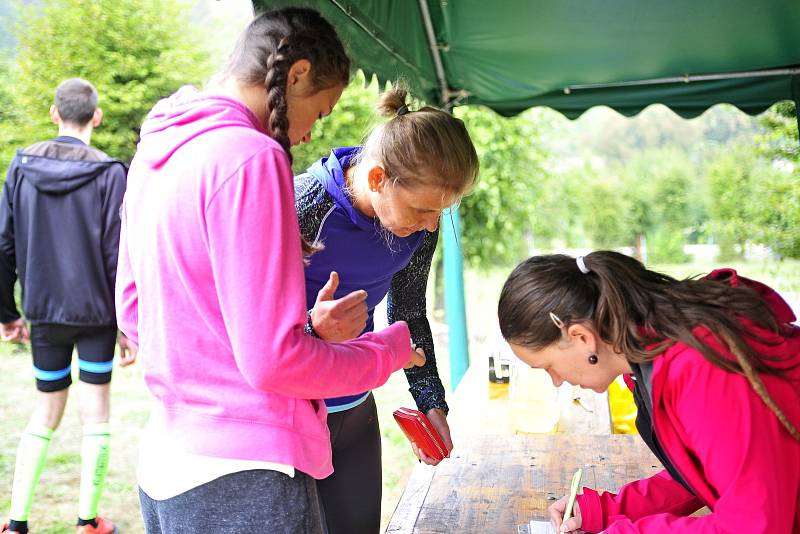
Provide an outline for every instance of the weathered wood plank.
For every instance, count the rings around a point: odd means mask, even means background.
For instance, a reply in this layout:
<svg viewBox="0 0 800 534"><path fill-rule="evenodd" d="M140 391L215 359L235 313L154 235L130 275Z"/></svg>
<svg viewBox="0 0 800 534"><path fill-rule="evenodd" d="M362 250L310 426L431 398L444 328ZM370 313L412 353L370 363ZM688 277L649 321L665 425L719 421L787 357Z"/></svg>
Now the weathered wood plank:
<svg viewBox="0 0 800 534"><path fill-rule="evenodd" d="M419 512L422 508L429 489L431 481L435 473L435 467L420 464L415 467L410 476L403 494L385 532L395 534L411 534Z"/></svg>
<svg viewBox="0 0 800 534"><path fill-rule="evenodd" d="M584 467L584 485L600 489L615 490L628 481L652 475L660 469L660 465L637 436L612 435L604 436L569 435L504 435L463 436L452 457L433 469L422 466L416 469L414 475L395 512L386 532L416 534L472 533L515 533L517 525L533 519L545 519L546 508L555 499L566 493L572 474L577 467Z"/></svg>

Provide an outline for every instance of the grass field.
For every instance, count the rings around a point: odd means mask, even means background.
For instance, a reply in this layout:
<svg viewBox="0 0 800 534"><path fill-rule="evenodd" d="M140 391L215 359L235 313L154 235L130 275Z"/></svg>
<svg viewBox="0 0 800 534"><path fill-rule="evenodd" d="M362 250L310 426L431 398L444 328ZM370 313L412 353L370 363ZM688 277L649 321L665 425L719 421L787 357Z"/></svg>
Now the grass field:
<svg viewBox="0 0 800 534"><path fill-rule="evenodd" d="M135 472L138 450L139 431L145 423L150 409L151 398L144 385L141 366L137 364L127 368L115 367L112 386L112 437L110 467L99 513L117 522L120 534L133 534L143 532L139 509ZM74 533L79 481L81 432L77 409L77 387L72 389L63 421L52 440L46 466L37 489L29 521L33 532L40 534ZM0 523L5 522L10 504L10 494L16 451L20 434L26 424L36 396L29 351L24 346L0 343L0 373L6 386L0 400L3 428L0 438L0 517ZM390 415L399 406L415 407L403 373L395 373L384 386L375 391L382 431L384 467L383 520L384 527L401 495L411 469L416 461L405 438ZM440 371L447 383L447 354L444 350Z"/></svg>
<svg viewBox="0 0 800 534"><path fill-rule="evenodd" d="M151 401L143 383L140 364L126 369L115 368L112 389L112 446L110 468L100 512L117 522L121 534L143 532L139 511L135 474L139 431L146 421ZM72 533L77 511L80 435L76 398L71 398L63 421L52 442L47 464L38 488L29 523L37 534ZM0 397L3 431L0 436L0 515L4 521L8 510L16 449L20 433L26 424L35 396L30 355L25 347L0 343L0 374L4 382L4 392ZM404 376L397 372L376 394L383 437L384 477L383 512L384 526L392 513L415 461L404 438L390 415L399 406L413 406ZM497 297L507 271L486 274L466 273L468 317L472 359L484 357L489 344L493 343ZM775 287L793 304L800 302L800 262L759 261L733 264L743 275L759 279ZM446 386L450 387L445 325L433 321L441 374ZM657 270L681 277L709 271L707 264L655 265Z"/></svg>

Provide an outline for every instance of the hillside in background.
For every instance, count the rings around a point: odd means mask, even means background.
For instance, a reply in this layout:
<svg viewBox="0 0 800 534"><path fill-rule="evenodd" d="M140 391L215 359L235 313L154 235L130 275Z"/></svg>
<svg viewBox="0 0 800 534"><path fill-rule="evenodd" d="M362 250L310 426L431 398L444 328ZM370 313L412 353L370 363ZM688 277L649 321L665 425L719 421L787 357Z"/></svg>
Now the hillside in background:
<svg viewBox="0 0 800 534"><path fill-rule="evenodd" d="M650 106L634 117L626 117L609 108L601 106L589 110L576 120L570 121L554 111L554 136L547 141L554 155L563 156L562 164L568 167L580 165L586 160L608 165L625 163L644 151L671 148L690 155L697 161L704 151L740 141L751 142L755 136L764 133L757 117L751 117L730 105L722 104L711 107L698 117L686 120L662 105L656 104Z"/></svg>

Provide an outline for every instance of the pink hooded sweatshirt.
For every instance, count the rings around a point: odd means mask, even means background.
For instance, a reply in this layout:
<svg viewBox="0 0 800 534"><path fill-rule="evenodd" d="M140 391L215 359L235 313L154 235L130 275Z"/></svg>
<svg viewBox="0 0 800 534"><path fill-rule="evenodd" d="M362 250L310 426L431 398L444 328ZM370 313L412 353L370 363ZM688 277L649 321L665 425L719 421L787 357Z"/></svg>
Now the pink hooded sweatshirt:
<svg viewBox="0 0 800 534"><path fill-rule="evenodd" d="M693 495L664 470L649 478L625 484L618 493L600 493L588 488L578 497L583 529L588 532L621 533L667 533L800 534L800 443L793 438L753 389L746 377L725 371L712 364L693 348L678 342L654 360L652 373L653 423L656 434L666 455L693 491ZM792 324L796 318L784 300L766 285L739 276L731 268L711 272L709 278L727 279L731 286L746 285L757 291L772 309L783 329L782 334L774 334L749 323L743 323L749 331L763 338L765 342L748 341L758 352L776 359L770 363L783 372L785 377L759 374L768 392L795 428L800 428L800 329ZM701 340L730 359L736 360L705 327L697 327L694 332ZM688 516L707 505L712 513L701 517Z"/></svg>
<svg viewBox="0 0 800 534"><path fill-rule="evenodd" d="M281 146L264 132L256 117L241 103L225 96L204 94L186 86L154 107L143 125L138 149L131 165L122 212L122 226L116 287L117 318L120 329L139 346L147 385L163 411L170 434L187 452L218 457L276 462L290 465L318 479L332 474L331 451L324 403L312 399L348 395L380 386L410 358L410 337L406 323L398 322L384 330L347 343L328 344L305 334L306 301L299 229L294 207L293 176L287 157Z"/></svg>

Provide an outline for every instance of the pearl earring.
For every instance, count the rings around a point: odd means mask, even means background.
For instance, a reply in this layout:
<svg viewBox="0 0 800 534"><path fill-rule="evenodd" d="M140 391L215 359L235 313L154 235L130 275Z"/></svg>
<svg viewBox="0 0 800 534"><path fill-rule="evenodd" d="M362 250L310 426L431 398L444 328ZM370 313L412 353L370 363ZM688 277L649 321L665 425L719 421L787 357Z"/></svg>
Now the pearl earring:
<svg viewBox="0 0 800 534"><path fill-rule="evenodd" d="M598 362L598 358L597 354L593 353L589 355L588 360L591 365L596 365Z"/></svg>

